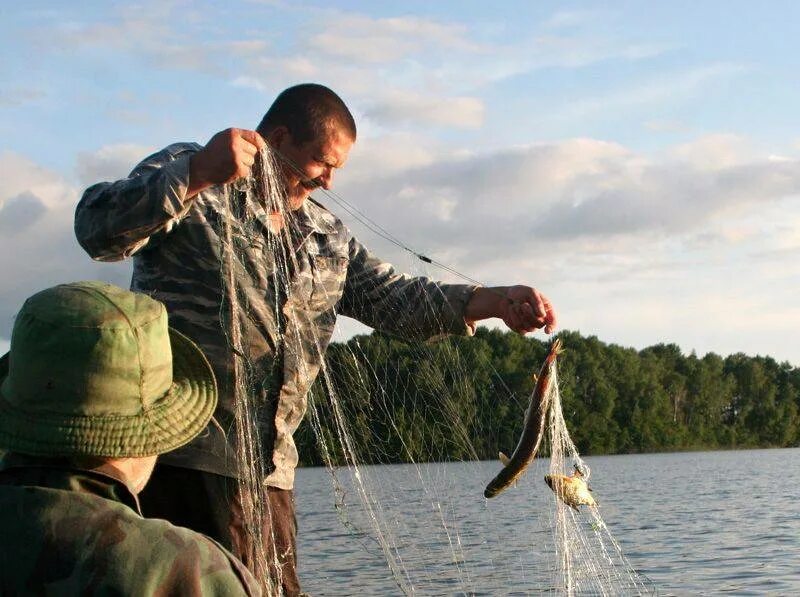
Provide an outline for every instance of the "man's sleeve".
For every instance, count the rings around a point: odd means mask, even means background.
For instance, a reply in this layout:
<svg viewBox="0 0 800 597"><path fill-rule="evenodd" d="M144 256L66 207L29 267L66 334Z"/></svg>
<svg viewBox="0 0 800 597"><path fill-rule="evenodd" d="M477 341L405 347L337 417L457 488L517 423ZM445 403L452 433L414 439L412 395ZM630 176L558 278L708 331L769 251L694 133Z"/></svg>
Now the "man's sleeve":
<svg viewBox="0 0 800 597"><path fill-rule="evenodd" d="M93 259L104 261L118 261L130 256L147 244L152 236L162 232L168 232L190 209L191 201L185 201L189 180L189 160L191 155L201 148L195 144L178 144L169 147L147 158L136 167L128 178L111 183L107 182L95 184L86 190L76 209L75 218L75 233L79 243Z"/></svg>
<svg viewBox="0 0 800 597"><path fill-rule="evenodd" d="M448 284L432 281L425 277L415 277L397 273L393 267L370 254L368 250L353 237L349 243L349 265L343 294L338 310L340 314L352 317L376 329L393 334L408 340L427 340L446 335L474 335L474 325L468 325L464 319L465 307L476 287L472 285Z"/></svg>

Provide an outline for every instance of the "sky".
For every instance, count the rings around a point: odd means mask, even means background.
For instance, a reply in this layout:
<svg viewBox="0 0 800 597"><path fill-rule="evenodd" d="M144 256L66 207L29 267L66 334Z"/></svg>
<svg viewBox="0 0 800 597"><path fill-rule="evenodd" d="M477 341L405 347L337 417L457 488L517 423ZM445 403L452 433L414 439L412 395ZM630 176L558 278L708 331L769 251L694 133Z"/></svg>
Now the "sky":
<svg viewBox="0 0 800 597"><path fill-rule="evenodd" d="M613 2L356 2L248 1L34 2L0 4L0 352L7 351L14 317L26 296L55 283L96 278L128 286L131 263L93 263L76 243L72 229L73 211L84 189L97 181L122 179L147 154L176 141L205 141L226 127L254 128L278 92L293 84L311 81L328 85L344 98L356 117L360 135L348 162L335 179L335 193L414 249L490 286L524 282L542 290L554 303L561 327L633 348L675 342L684 352L765 354L800 367L800 306L795 292L800 276L800 43L796 34L800 2ZM358 223L343 217L355 235L374 252L406 270L458 282L450 273L426 266ZM346 320L338 337L365 329ZM328 196L316 196L337 214L345 215Z"/></svg>

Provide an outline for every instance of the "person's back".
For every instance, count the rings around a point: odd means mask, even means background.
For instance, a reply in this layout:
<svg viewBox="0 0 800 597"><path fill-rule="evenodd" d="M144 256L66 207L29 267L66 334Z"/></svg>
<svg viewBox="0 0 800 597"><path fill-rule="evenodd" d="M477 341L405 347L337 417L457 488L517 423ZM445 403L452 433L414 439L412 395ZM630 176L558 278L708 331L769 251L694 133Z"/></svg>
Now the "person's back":
<svg viewBox="0 0 800 597"><path fill-rule="evenodd" d="M256 587L246 590L249 575L241 564L214 542L199 534L158 519L144 519L138 512L137 499L121 481L112 476L113 471L91 471L25 457L24 464L19 457L14 465L9 461L0 472L0 524L4 539L0 543L0 595L52 594L67 595L105 594L128 595L243 595L258 592Z"/></svg>

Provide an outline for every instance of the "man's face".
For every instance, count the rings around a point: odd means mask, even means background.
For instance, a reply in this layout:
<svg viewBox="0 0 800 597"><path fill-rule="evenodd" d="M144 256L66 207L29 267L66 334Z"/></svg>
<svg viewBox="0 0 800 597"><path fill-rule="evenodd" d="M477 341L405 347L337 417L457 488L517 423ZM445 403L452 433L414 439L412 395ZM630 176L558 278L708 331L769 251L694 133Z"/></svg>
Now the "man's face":
<svg viewBox="0 0 800 597"><path fill-rule="evenodd" d="M331 189L335 170L344 166L353 143L349 135L342 133L332 126L323 138L296 145L289 131L272 139L272 143L282 156L283 168L288 203L291 210L299 209L315 188Z"/></svg>

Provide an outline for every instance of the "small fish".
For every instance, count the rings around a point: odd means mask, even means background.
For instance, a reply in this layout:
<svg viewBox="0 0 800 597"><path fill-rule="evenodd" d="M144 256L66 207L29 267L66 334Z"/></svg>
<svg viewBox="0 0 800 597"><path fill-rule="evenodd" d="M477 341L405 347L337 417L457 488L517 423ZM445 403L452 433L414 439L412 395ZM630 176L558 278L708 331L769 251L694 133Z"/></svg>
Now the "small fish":
<svg viewBox="0 0 800 597"><path fill-rule="evenodd" d="M557 355L562 352L560 339L555 339L538 375L529 406L526 412L523 431L516 448L510 458L501 453L500 458L505 467L498 474L487 486L484 492L486 498L494 497L516 481L536 455L542 440L547 412L549 408L549 393L547 392L555 365Z"/></svg>
<svg viewBox="0 0 800 597"><path fill-rule="evenodd" d="M579 511L578 506L585 505L592 507L596 506L597 504L591 493L584 476L576 464L573 474L569 476L554 474L545 475L544 479L547 484L565 504L571 507L576 511Z"/></svg>

